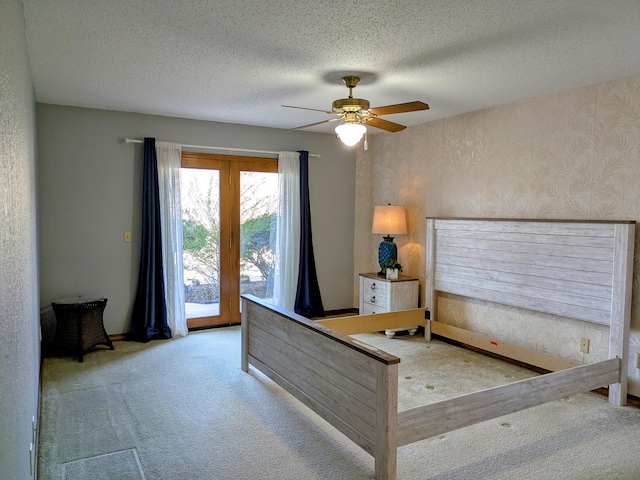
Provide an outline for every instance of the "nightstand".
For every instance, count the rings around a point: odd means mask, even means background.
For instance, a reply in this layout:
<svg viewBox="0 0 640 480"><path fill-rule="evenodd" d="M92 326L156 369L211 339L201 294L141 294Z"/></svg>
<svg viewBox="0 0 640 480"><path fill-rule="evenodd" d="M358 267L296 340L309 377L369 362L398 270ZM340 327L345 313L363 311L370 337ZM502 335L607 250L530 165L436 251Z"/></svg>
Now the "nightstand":
<svg viewBox="0 0 640 480"><path fill-rule="evenodd" d="M376 273L360 273L360 291L359 310L360 314L370 314L387 312L414 308L418 308L418 302L419 280L416 278L400 275L397 280L389 280L380 276ZM396 329L384 331L388 338L393 338L395 332L399 331L408 330L411 335L415 334L418 327L410 328Z"/></svg>
<svg viewBox="0 0 640 480"><path fill-rule="evenodd" d="M114 351L114 347L105 330L103 323L103 313L107 302L107 298L86 298L80 296L72 298L59 300L51 303L56 319L56 328L53 342L56 349L69 350L77 355L79 362L83 362L84 355L99 345L104 345Z"/></svg>

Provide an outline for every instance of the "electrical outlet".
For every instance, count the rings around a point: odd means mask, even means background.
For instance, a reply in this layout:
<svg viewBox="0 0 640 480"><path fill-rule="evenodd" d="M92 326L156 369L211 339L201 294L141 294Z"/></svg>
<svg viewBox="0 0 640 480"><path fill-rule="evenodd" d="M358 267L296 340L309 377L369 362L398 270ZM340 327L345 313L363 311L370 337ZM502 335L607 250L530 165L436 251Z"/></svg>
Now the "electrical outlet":
<svg viewBox="0 0 640 480"><path fill-rule="evenodd" d="M582 337L581 340L580 347L580 351L583 353L589 353L590 340L588 338Z"/></svg>
<svg viewBox="0 0 640 480"><path fill-rule="evenodd" d="M125 231L124 234L124 242L128 242L127 243L132 241L131 238L131 232L127 231Z"/></svg>
<svg viewBox="0 0 640 480"><path fill-rule="evenodd" d="M640 353L637 353L636 362L636 368L640 368Z"/></svg>

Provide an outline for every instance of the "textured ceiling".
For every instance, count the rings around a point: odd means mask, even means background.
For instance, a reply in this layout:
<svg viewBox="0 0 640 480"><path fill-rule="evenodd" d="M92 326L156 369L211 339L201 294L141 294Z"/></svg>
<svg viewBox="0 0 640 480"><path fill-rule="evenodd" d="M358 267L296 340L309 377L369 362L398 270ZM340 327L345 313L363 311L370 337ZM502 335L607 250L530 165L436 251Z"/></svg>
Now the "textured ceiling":
<svg viewBox="0 0 640 480"><path fill-rule="evenodd" d="M567 89L640 74L640 0L418 0L414 1L358 0L23 0L35 94L40 102L285 128L290 128L331 118L324 113L283 108L283 104L330 111L332 101L349 93L340 80L344 74L362 73L363 80L353 93L377 106L420 100L430 104L431 110L383 117L394 122L413 125L474 110ZM308 130L330 132L335 123Z"/></svg>

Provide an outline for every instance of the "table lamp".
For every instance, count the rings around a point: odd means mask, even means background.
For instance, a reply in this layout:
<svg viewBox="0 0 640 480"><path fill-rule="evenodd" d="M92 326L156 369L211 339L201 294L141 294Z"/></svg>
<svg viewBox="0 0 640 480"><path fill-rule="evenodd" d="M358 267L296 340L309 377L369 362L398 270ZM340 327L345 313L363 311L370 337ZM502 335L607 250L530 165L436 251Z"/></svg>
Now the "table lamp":
<svg viewBox="0 0 640 480"><path fill-rule="evenodd" d="M384 274L382 266L386 260L390 259L397 260L397 247L391 235L407 234L406 214L404 206L388 205L384 206L375 206L374 211L373 220L372 233L377 234L384 234L383 241L380 243L378 251L378 260L381 267L381 273Z"/></svg>

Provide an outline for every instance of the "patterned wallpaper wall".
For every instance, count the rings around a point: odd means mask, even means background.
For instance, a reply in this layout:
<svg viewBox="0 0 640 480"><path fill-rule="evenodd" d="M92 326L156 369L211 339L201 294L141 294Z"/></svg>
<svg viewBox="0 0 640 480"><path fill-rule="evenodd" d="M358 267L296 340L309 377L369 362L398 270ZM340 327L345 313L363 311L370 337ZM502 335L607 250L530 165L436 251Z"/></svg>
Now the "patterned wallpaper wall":
<svg viewBox="0 0 640 480"><path fill-rule="evenodd" d="M359 150L357 157L356 192L355 272L368 272L377 270L377 246L382 238L370 233L373 206L383 204L402 204L407 207L410 233L396 238L399 249L399 261L405 266L404 273L420 278L422 303L425 275L425 216L608 220L640 220L640 77L632 77L527 100L419 125L394 134L381 133L370 138L368 151ZM442 294L438 300L439 320L493 336L500 340L540 349L569 359L587 362L607 358L609 336L601 327L584 325L577 321L560 321L555 317ZM629 373L629 393L640 397L640 370L634 367L640 347L640 255L638 251L639 225L636 230L633 305L631 327ZM580 336L591 339L591 352L586 355L579 352Z"/></svg>

